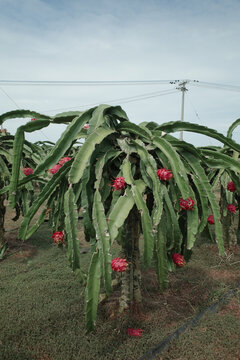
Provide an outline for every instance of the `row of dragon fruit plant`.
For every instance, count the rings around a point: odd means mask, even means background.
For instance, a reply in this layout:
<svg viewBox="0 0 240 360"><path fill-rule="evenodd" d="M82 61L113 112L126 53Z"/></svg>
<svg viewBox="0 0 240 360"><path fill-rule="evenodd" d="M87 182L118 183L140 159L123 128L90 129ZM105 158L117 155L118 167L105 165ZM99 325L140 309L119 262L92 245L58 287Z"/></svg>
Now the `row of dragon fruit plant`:
<svg viewBox="0 0 240 360"><path fill-rule="evenodd" d="M2 189L0 194L8 194L9 205L13 208L17 206L19 193L29 182L42 180L43 185L41 191L24 214L24 218L18 233L19 239L26 240L36 231L44 220L46 212L50 212L50 222L53 228L53 240L58 244L65 243L71 268L85 286L85 304L86 326L89 331L95 327L99 300L110 295L116 282L121 286L121 295L119 299L119 312L129 309L141 309L142 302L141 285L141 271L139 241L141 232L143 240L143 267L154 266L160 286L164 290L168 285L168 271L173 271L176 265L183 266L189 258L197 236L208 226L214 224L216 242L221 256L225 254L221 218L226 217L226 210L231 216L235 213L240 187L239 177L240 165L238 161L239 145L231 139L231 133L238 124L239 119L233 124L227 137L214 130L200 125L177 121L161 124L146 122L137 125L131 122L120 106L101 105L83 112L67 112L51 117L30 111L20 110L7 113L0 116L0 123L8 119L26 117L33 120L18 128L13 143L11 178ZM36 131L55 123L63 123L68 126L56 143L41 161L25 167L25 177L22 177L22 152L26 143L25 132ZM197 148L187 142L181 141L169 134L181 130L199 133L215 139L223 143L224 147L205 147ZM91 244L92 256L87 275L82 271L77 226L79 209L82 211L85 237ZM223 194L228 202L221 215L219 203L215 196L214 189L220 178L226 189ZM121 249L118 257L113 259L111 253L112 246L117 241ZM33 226L31 221L40 207L44 207L41 214ZM80 139L84 139L83 145L77 146Z"/></svg>

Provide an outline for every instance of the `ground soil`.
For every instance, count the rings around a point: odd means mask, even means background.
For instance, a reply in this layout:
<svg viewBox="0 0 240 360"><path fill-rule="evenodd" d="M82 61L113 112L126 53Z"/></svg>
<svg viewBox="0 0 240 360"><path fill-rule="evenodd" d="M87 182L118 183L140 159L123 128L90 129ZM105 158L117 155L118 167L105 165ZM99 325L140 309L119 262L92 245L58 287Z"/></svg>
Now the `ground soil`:
<svg viewBox="0 0 240 360"><path fill-rule="evenodd" d="M237 246L233 249L227 251L224 257L219 256L217 245L210 243L202 243L194 249L193 255L186 267L178 268L176 272L169 274L169 288L162 293L159 289L154 269L142 269L142 280L143 308L139 311L126 313L120 316L117 311L119 290L117 287L109 298L100 304L98 317L98 326L94 336L96 353L100 354L97 358L104 360L126 360L135 360L152 348L183 324L213 303L217 301L240 280L240 248ZM203 320L197 325L196 330L192 330L183 335L161 354L156 356L156 359L169 360L240 360L240 297L239 292L221 307L217 314ZM2 263L11 264L17 267L26 266L24 272L34 271L35 267L44 266L44 257L39 258L38 235L34 241L21 242L17 235L17 229L21 223L21 218L15 222L11 220L15 214L8 208L5 221L6 237L8 244L6 256ZM74 355L69 359L64 353L58 355L42 345L41 352L33 343L31 348L32 360L56 360L64 358L66 360L93 360L93 350L87 347L92 340L91 336L81 335L81 340L77 338L77 328L71 335L71 341L82 342L83 346L87 349L82 358ZM82 256L87 265L89 261L89 244L85 242L82 228L80 226L79 234ZM141 339L127 338L126 327L136 327L144 330ZM44 230L41 236L46 238L46 242L51 242L51 235ZM118 336L118 350L111 347L115 340L114 334ZM20 338L18 346L25 355L24 344ZM70 302L70 306L74 312L71 295L69 301L64 294L66 301ZM206 341L210 342L209 348L204 352L204 345ZM65 330L61 336L67 336L68 329L64 326ZM15 359L29 359L23 356ZM224 342L227 337L232 340ZM187 352L189 348L196 350ZM62 266L59 260L58 268ZM53 245L48 245L50 250ZM76 350L71 350L75 355ZM15 329L11 329L14 335ZM15 311L13 306L11 312Z"/></svg>

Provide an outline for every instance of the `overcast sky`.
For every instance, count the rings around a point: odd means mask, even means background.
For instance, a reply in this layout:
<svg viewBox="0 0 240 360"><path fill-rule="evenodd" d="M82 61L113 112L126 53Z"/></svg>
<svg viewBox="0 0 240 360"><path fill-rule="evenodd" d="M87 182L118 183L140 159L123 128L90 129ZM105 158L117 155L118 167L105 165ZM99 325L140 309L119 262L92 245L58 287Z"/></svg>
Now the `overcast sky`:
<svg viewBox="0 0 240 360"><path fill-rule="evenodd" d="M240 87L240 48L239 44L240 24L240 0L204 0L200 1L168 0L94 0L0 0L0 80L111 80L158 80L193 79L205 82L235 85ZM175 89L177 85L167 84L156 85L96 87L92 86L79 87L57 86L12 86L0 85L0 114L18 108L35 110L46 114L53 115L64 110L80 110L88 108L88 104L108 103L121 105L133 122L154 121L158 123L179 120L181 112L181 92L130 102L122 100L110 102L112 100L161 91ZM212 127L225 134L231 123L240 117L240 92L228 91L221 89L192 86L191 82L187 87L185 106L185 120ZM64 129L63 125L52 125L49 129L25 136L31 141L48 140L56 141ZM217 144L213 141L200 136L184 133L184 139L197 145ZM7 121L4 126L13 134L19 124L24 124L26 120ZM236 129L234 139L240 143L240 131Z"/></svg>

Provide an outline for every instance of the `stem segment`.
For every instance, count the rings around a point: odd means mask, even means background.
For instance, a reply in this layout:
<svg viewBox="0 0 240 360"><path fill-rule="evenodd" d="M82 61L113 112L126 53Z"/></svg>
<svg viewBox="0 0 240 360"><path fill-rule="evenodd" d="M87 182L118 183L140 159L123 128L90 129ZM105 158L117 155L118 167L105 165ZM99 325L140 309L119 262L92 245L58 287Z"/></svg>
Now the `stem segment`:
<svg viewBox="0 0 240 360"><path fill-rule="evenodd" d="M130 308L133 312L138 311L139 307L141 307L142 300L141 291L141 282L140 259L139 244L139 240L141 225L141 221L139 212L136 206L134 206L125 222L123 231L122 236L122 244L123 256L128 260L129 265L126 271L122 275L122 281L120 302L120 306L119 311L122 312Z"/></svg>

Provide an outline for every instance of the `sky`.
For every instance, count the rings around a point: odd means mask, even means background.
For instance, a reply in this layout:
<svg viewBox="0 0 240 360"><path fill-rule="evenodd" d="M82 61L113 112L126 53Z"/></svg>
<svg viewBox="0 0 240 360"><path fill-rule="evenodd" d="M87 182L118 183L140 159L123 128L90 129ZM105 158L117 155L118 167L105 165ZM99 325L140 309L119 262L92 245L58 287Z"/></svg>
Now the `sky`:
<svg viewBox="0 0 240 360"><path fill-rule="evenodd" d="M165 122L180 120L181 114L181 91L176 89L177 85L168 83L156 85L86 86L12 86L1 84L1 80L58 81L107 81L182 80L189 79L204 82L239 86L239 91L224 90L221 86L216 87L196 86L198 83L188 82L185 100L184 120L213 128L224 134L233 121L240 117L240 74L239 68L240 58L239 36L240 30L240 0L234 0L130 0L87 0L0 0L0 114L19 108L33 110L50 115L69 110L84 110L98 104L121 105L127 113L130 120L138 124L143 121L154 121L160 124ZM25 135L29 141L47 140L57 141L65 127L64 125L51 125L48 129ZM197 146L218 144L215 140L199 135L184 132L183 138ZM4 125L13 135L18 127L28 120L17 119L7 121ZM158 96L145 95L143 100L130 99L138 95L155 93L159 91ZM234 132L233 138L240 143L240 131L238 127ZM170 94L164 94L164 90L175 90Z"/></svg>

